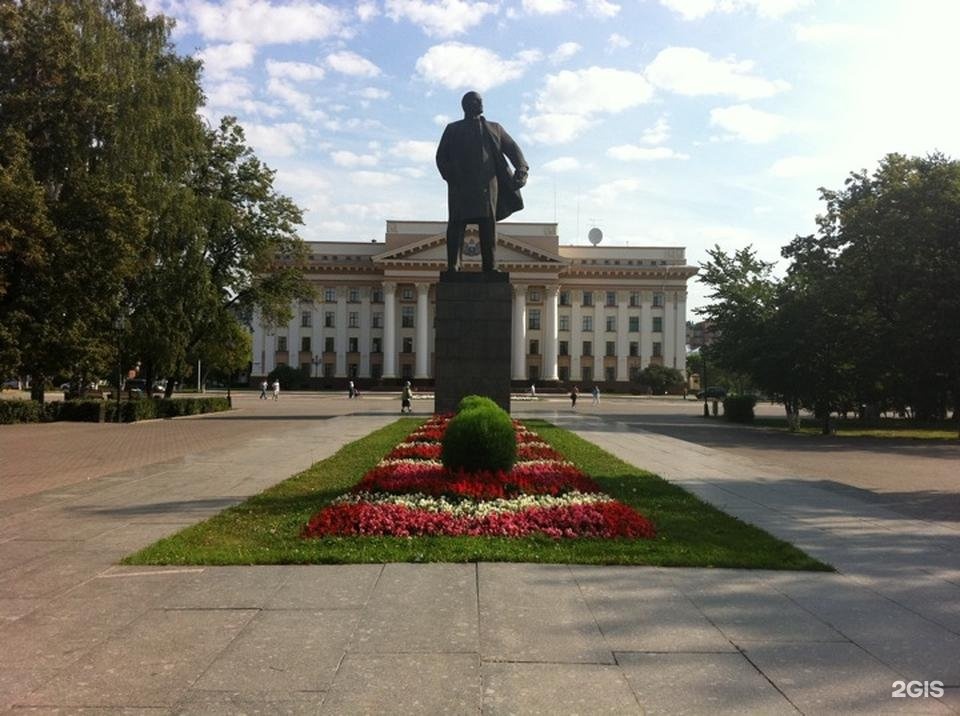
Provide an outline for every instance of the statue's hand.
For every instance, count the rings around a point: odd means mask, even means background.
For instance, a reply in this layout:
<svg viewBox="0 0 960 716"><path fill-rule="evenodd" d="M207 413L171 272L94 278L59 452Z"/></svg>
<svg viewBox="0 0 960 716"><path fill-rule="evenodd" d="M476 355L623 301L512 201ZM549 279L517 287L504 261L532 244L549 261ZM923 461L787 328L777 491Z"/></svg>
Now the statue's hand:
<svg viewBox="0 0 960 716"><path fill-rule="evenodd" d="M524 187L527 182L527 173L522 170L518 170L513 174L513 179L516 190Z"/></svg>

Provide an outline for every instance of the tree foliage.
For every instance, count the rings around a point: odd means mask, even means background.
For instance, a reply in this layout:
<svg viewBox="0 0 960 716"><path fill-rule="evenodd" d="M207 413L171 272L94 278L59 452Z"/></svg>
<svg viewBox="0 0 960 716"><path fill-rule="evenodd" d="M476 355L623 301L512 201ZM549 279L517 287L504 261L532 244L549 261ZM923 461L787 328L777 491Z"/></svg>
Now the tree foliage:
<svg viewBox="0 0 960 716"><path fill-rule="evenodd" d="M236 120L227 117L217 128L208 127L197 113L203 101L197 61L177 55L170 42L171 23L161 16L150 18L135 0L25 0L0 6L0 226L0 371L32 375L39 386L53 374L104 375L123 357L127 365L142 364L149 381L157 371L174 376L195 360L207 358L226 369L235 369L236 356L209 337L234 336L256 307L278 322L288 318L292 301L310 294L301 272L302 243L295 232L302 219L300 209L273 189L274 174L253 155ZM272 271L278 258L284 258L281 269Z"/></svg>
<svg viewBox="0 0 960 716"><path fill-rule="evenodd" d="M711 251L702 278L711 288L712 303L700 312L714 320L719 336L710 353L725 369L746 372L764 391L783 400L789 416L804 406L821 416L828 431L830 412L863 406L871 412L889 408L924 419L943 418L951 405L956 410L960 387L960 215L960 164L938 154L913 159L894 154L886 156L874 173L852 173L841 190L820 189L826 207L815 235L796 237L781 253L791 262L783 280L771 278L771 265L758 261L750 247L728 255L718 247Z"/></svg>

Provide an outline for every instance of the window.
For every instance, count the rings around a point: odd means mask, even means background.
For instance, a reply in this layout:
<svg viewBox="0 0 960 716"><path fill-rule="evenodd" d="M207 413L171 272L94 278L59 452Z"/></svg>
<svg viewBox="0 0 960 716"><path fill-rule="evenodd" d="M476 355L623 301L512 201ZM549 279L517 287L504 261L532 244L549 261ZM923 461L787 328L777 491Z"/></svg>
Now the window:
<svg viewBox="0 0 960 716"><path fill-rule="evenodd" d="M401 289L401 296L402 300L413 300L414 296L413 295L413 288L408 286Z"/></svg>
<svg viewBox="0 0 960 716"><path fill-rule="evenodd" d="M348 292L348 301L352 303L356 303L360 301L360 292L358 288L350 288Z"/></svg>
<svg viewBox="0 0 960 716"><path fill-rule="evenodd" d="M359 312L348 312L348 327L353 328L359 328Z"/></svg>
<svg viewBox="0 0 960 716"><path fill-rule="evenodd" d="M531 340L529 344L529 355L539 355L539 340Z"/></svg>
<svg viewBox="0 0 960 716"><path fill-rule="evenodd" d="M540 321L541 313L539 309L531 309L528 313L528 329L540 329Z"/></svg>
<svg viewBox="0 0 960 716"><path fill-rule="evenodd" d="M565 356L569 355L569 345L568 341L559 341L558 346L559 356Z"/></svg>
<svg viewBox="0 0 960 716"><path fill-rule="evenodd" d="M582 351L581 355L587 357L592 356L592 341L584 341L582 344Z"/></svg>
<svg viewBox="0 0 960 716"><path fill-rule="evenodd" d="M336 289L332 288L326 288L324 292L324 298L325 302L336 302Z"/></svg>
<svg viewBox="0 0 960 716"><path fill-rule="evenodd" d="M628 319L628 328L629 332L640 332L640 320L639 316L630 316Z"/></svg>
<svg viewBox="0 0 960 716"><path fill-rule="evenodd" d="M375 380L379 380L382 375L382 366L379 364L372 364L370 368L371 378Z"/></svg>
<svg viewBox="0 0 960 716"><path fill-rule="evenodd" d="M402 379L407 380L413 380L413 365L409 363L406 363L401 366Z"/></svg>
<svg viewBox="0 0 960 716"><path fill-rule="evenodd" d="M301 371L304 375L309 376L311 368L311 363L307 362L306 363L302 363L300 367Z"/></svg>
<svg viewBox="0 0 960 716"><path fill-rule="evenodd" d="M558 317L558 330L563 331L570 331L570 317L567 315L562 315Z"/></svg>
<svg viewBox="0 0 960 716"><path fill-rule="evenodd" d="M616 323L616 316L606 316L605 320L607 332L616 332L617 328Z"/></svg>
<svg viewBox="0 0 960 716"><path fill-rule="evenodd" d="M311 327L312 323L312 311L301 311L301 327Z"/></svg>
<svg viewBox="0 0 960 716"><path fill-rule="evenodd" d="M542 299L540 291L536 289L529 290L528 301L534 303L541 303Z"/></svg>
<svg viewBox="0 0 960 716"><path fill-rule="evenodd" d="M634 357L639 357L639 342L629 342L629 356Z"/></svg>
<svg viewBox="0 0 960 716"><path fill-rule="evenodd" d="M662 357L662 342L653 342L653 351L652 355L655 357Z"/></svg>
<svg viewBox="0 0 960 716"><path fill-rule="evenodd" d="M653 307L662 307L664 304L664 294L661 292L655 292L653 295Z"/></svg>
<svg viewBox="0 0 960 716"><path fill-rule="evenodd" d="M561 290L559 293L559 305L564 306L571 306L570 297L570 290Z"/></svg>
<svg viewBox="0 0 960 716"><path fill-rule="evenodd" d="M629 301L629 307L640 307L640 292L636 291L630 292Z"/></svg>
<svg viewBox="0 0 960 716"><path fill-rule="evenodd" d="M383 290L379 288L373 288L371 296L371 301L375 303L383 303L384 297Z"/></svg>
<svg viewBox="0 0 960 716"><path fill-rule="evenodd" d="M302 337L301 340L301 349L300 347L301 352L311 352L311 337Z"/></svg>
<svg viewBox="0 0 960 716"><path fill-rule="evenodd" d="M348 376L351 378L357 378L359 373L359 367L357 363L352 363L348 365Z"/></svg>
<svg viewBox="0 0 960 716"><path fill-rule="evenodd" d="M539 380L539 367L535 365L529 365L528 368L528 378L530 381L535 382Z"/></svg>
<svg viewBox="0 0 960 716"><path fill-rule="evenodd" d="M652 317L652 331L655 333L661 333L663 330L663 318L659 316Z"/></svg>
<svg viewBox="0 0 960 716"><path fill-rule="evenodd" d="M593 330L593 320L592 316L582 316L582 330L588 332Z"/></svg>
<svg viewBox="0 0 960 716"><path fill-rule="evenodd" d="M569 381L569 366L559 366L558 369L558 380L565 382Z"/></svg>
<svg viewBox="0 0 960 716"><path fill-rule="evenodd" d="M335 313L327 311L324 315L324 327L331 328L335 327Z"/></svg>
<svg viewBox="0 0 960 716"><path fill-rule="evenodd" d="M415 307L411 306L403 306L401 310L401 327L406 328L410 328L414 327L414 323Z"/></svg>
<svg viewBox="0 0 960 716"><path fill-rule="evenodd" d="M358 337L348 337L348 352L355 353L359 352L358 341Z"/></svg>
<svg viewBox="0 0 960 716"><path fill-rule="evenodd" d="M383 312L374 312L371 317L371 324L372 328L383 328Z"/></svg>
<svg viewBox="0 0 960 716"><path fill-rule="evenodd" d="M325 378L333 378L335 373L335 363L325 363L323 369L323 374Z"/></svg>
<svg viewBox="0 0 960 716"><path fill-rule="evenodd" d="M630 366L630 382L640 382L641 371L642 369L638 366Z"/></svg>
<svg viewBox="0 0 960 716"><path fill-rule="evenodd" d="M287 347L287 336L277 336L277 351L282 352L286 352L288 348Z"/></svg>
<svg viewBox="0 0 960 716"><path fill-rule="evenodd" d="M609 366L605 368L605 380L608 382L613 382L616 380L615 367Z"/></svg>
<svg viewBox="0 0 960 716"><path fill-rule="evenodd" d="M615 291L607 291L605 298L605 305L608 307L617 307L617 295Z"/></svg>
<svg viewBox="0 0 960 716"><path fill-rule="evenodd" d="M325 337L324 352L331 353L335 352L335 341L334 337Z"/></svg>
<svg viewBox="0 0 960 716"><path fill-rule="evenodd" d="M606 341L605 348L605 356L610 357L615 357L616 355L615 341Z"/></svg>
<svg viewBox="0 0 960 716"><path fill-rule="evenodd" d="M404 337L402 340L402 353L413 353L413 337Z"/></svg>
<svg viewBox="0 0 960 716"><path fill-rule="evenodd" d="M373 337L371 340L371 353L382 353L382 339L379 337Z"/></svg>
<svg viewBox="0 0 960 716"><path fill-rule="evenodd" d="M582 306L586 307L593 306L593 293L589 291L584 291L582 297Z"/></svg>
<svg viewBox="0 0 960 716"><path fill-rule="evenodd" d="M592 380L593 369L589 366L582 366L581 373L581 380L584 382L591 382Z"/></svg>

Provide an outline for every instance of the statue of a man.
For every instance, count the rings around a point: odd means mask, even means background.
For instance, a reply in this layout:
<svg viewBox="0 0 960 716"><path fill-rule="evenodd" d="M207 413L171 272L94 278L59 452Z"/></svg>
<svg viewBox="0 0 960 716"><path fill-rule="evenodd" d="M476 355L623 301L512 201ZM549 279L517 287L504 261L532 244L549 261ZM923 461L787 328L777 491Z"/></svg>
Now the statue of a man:
<svg viewBox="0 0 960 716"><path fill-rule="evenodd" d="M449 271L458 271L466 225L478 224L483 272L495 271L494 256L496 237L496 223L524 207L518 190L525 185L529 168L519 147L501 126L484 118L482 97L472 90L464 95L461 101L465 119L447 124L440 141L436 157L437 168L448 186L447 262ZM507 157L513 168L507 164Z"/></svg>

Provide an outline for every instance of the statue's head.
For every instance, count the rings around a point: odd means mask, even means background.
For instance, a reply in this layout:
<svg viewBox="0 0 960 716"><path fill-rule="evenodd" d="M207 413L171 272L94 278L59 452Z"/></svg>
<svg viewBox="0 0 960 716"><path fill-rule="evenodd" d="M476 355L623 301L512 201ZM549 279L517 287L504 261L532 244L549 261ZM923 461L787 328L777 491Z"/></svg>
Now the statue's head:
<svg viewBox="0 0 960 716"><path fill-rule="evenodd" d="M483 113L483 101L481 95L475 91L470 91L462 97L461 103L465 116L469 118L477 117Z"/></svg>

